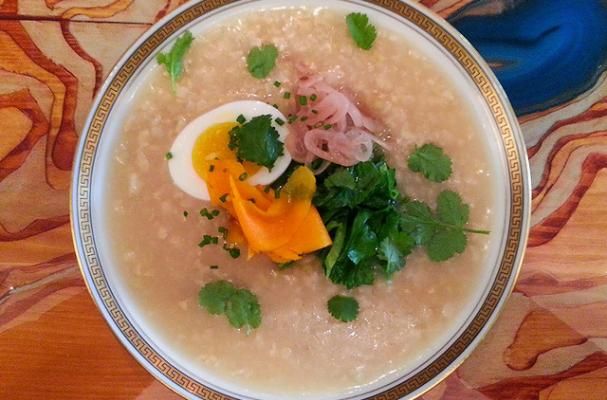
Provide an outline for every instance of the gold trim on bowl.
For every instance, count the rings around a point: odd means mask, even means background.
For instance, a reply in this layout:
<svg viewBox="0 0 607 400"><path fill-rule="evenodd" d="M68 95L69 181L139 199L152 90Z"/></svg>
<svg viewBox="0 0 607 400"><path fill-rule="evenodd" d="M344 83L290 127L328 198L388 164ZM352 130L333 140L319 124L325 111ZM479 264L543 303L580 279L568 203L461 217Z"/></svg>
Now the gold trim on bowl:
<svg viewBox="0 0 607 400"><path fill-rule="evenodd" d="M511 195L510 202L510 218L505 244L497 274L486 297L477 313L461 335L436 359L414 375L393 387L388 388L366 398L376 400L385 400L401 398L421 389L428 390L456 368L464 359L463 355L477 338L495 319L497 309L510 293L519 270L525 246L528 229L530 193L527 162L518 126L501 88L488 68L477 61L478 56L460 35L454 35L441 19L418 6L395 0L373 0L368 1L407 20L439 43L461 66L472 80L483 97L499 130L506 155ZM172 365L151 346L125 316L109 286L98 257L91 221L91 199L92 175L96 149L109 114L117 99L137 70L155 50L174 34L203 15L233 2L235 0L208 0L180 8L174 15L163 19L129 54L110 76L99 95L85 127L74 166L71 207L72 231L78 261L89 291L116 334L138 361L173 390L207 399L229 399L233 398L204 385Z"/></svg>

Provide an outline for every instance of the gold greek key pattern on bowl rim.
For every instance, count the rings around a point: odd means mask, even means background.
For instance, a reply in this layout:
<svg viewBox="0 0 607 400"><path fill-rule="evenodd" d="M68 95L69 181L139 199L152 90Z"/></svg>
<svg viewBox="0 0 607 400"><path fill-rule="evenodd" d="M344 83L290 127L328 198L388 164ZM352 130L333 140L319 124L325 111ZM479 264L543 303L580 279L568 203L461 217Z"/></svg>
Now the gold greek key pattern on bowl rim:
<svg viewBox="0 0 607 400"><path fill-rule="evenodd" d="M99 307L105 309L122 335L121 340L129 343L148 365L175 385L192 394L206 399L221 400L234 398L209 388L173 366L149 345L126 317L117 302L108 284L98 257L91 224L91 179L96 148L108 116L118 97L140 65L168 38L176 32L208 12L234 2L234 0L208 0L188 7L160 26L135 49L125 63L120 68L99 98L97 107L91 111L90 123L83 133L80 155L75 164L71 214L78 260L89 290L100 299ZM444 47L466 72L481 92L499 130L505 150L511 190L510 209L510 224L507 231L506 243L497 275L487 296L472 321L450 347L429 365L401 383L368 398L375 400L386 400L397 399L416 391L440 374L457 368L456 360L469 346L487 324L503 297L508 295L508 284L517 275L527 233L526 229L527 211L524 205L529 192L522 163L526 155L520 154L506 108L493 81L461 42L430 16L414 7L398 0L372 0L368 2L395 13L417 26Z"/></svg>

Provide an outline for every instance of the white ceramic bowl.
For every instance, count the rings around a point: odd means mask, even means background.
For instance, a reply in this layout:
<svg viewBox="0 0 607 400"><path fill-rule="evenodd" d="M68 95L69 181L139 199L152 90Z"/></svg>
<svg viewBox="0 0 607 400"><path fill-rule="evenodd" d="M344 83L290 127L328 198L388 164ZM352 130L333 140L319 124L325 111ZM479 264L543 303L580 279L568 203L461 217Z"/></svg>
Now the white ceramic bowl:
<svg viewBox="0 0 607 400"><path fill-rule="evenodd" d="M470 103L485 134L487 152L491 151L497 182L495 211L497 239L492 241L486 275L479 284L476 304L466 312L453 333L437 347L420 352L420 361L416 367L398 376L391 376L359 391L346 394L339 399L376 399L415 398L442 380L466 358L490 328L512 289L520 266L527 236L530 205L530 181L525 149L515 116L502 89L490 69L468 42L442 19L421 6L396 0L380 0L369 2L357 0L334 0L329 7L366 13L376 24L400 33L441 66L445 74L449 74L462 95L462 101ZM171 351L170 346L158 340L150 329L141 323L109 260L101 205L107 169L112 148L125 116L130 110L135 93L155 65L155 55L172 44L173 40L187 29L197 35L225 20L256 9L302 5L313 7L326 6L326 2L319 0L250 0L235 2L228 0L211 0L188 3L164 18L146 32L125 54L112 71L100 91L83 130L75 160L71 200L71 213L74 242L83 276L93 298L114 333L137 360L160 381L178 393L189 398L221 399L234 398L259 399L262 395L226 382L214 380L199 372L195 373Z"/></svg>

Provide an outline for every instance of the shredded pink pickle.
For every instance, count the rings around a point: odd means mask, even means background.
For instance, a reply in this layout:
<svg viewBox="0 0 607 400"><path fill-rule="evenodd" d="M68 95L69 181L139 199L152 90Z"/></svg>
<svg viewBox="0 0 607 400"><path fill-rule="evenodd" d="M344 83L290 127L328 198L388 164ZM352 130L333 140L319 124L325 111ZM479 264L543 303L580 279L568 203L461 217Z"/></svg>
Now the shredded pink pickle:
<svg viewBox="0 0 607 400"><path fill-rule="evenodd" d="M369 160L372 156L374 142L385 148L385 143L371 133L377 129L377 124L370 118L362 113L351 99L344 94L325 83L321 76L308 73L303 73L302 77L297 81L294 91L296 107L295 111L296 121L291 124L290 133L286 139L286 146L294 160L305 164L309 164L318 158L325 160L315 172L319 173L326 169L330 163L334 163L345 166L351 166L360 162ZM299 102L299 96L306 96L307 104L302 106Z"/></svg>

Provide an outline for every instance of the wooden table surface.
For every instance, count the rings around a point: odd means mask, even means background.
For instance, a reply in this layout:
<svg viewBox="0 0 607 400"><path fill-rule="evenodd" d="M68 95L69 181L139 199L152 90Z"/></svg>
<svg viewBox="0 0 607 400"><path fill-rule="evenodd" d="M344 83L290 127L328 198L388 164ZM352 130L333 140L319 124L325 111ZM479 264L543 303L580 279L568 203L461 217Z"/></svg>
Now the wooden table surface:
<svg viewBox="0 0 607 400"><path fill-rule="evenodd" d="M0 0L0 399L165 399L178 398L136 363L114 337L89 297L76 263L70 235L68 202L70 171L75 144L97 89L124 50L157 20L184 1L178 0ZM520 116L530 159L534 186L532 227L529 244L519 281L495 327L471 357L450 377L423 397L427 400L508 400L607 399L607 168L607 83L602 63L586 90ZM427 0L421 2L447 17L473 11L494 12L507 1ZM569 2L577 6L587 1Z"/></svg>

